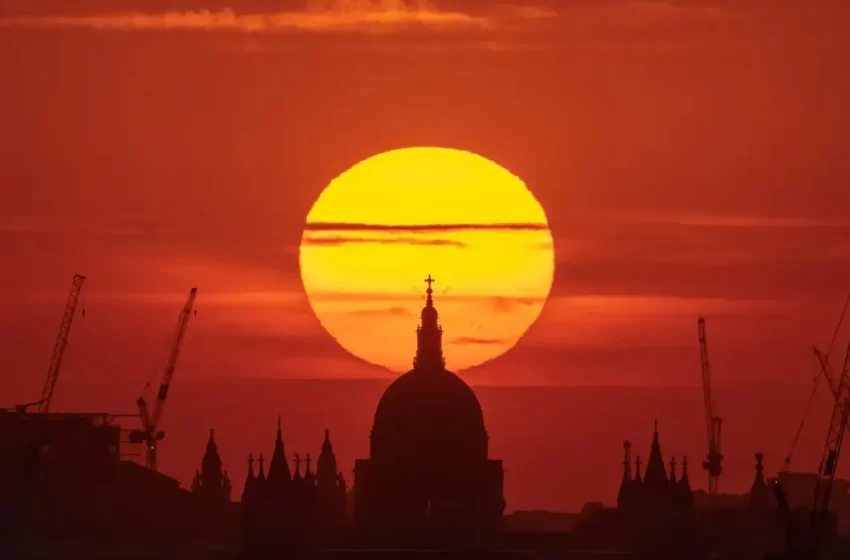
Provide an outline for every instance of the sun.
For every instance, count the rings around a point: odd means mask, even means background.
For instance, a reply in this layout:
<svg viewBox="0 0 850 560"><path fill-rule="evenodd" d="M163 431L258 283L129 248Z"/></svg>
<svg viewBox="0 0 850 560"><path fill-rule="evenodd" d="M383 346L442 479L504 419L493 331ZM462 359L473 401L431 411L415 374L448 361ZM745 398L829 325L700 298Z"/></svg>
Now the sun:
<svg viewBox="0 0 850 560"><path fill-rule="evenodd" d="M299 251L302 281L311 306L324 328L349 352L362 359L400 373L411 369L416 343L415 333L425 296L425 277L434 276L434 299L444 332L443 347L447 367L457 372L498 357L513 347L538 317L552 287L554 268L553 243L545 212L522 180L492 161L470 152L444 148L422 147L389 151L363 160L337 177L325 188L309 212Z"/></svg>

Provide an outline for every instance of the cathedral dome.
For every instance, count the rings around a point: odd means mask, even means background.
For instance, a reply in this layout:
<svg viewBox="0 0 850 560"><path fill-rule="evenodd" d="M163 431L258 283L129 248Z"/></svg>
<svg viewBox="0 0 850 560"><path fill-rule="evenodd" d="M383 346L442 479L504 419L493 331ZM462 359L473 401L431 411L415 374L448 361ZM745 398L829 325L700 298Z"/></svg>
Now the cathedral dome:
<svg viewBox="0 0 850 560"><path fill-rule="evenodd" d="M372 458L384 458L414 463L476 458L487 460L487 437L481 407L472 389L459 377L446 369L441 346L442 330L438 322L438 314L433 302L431 285L434 281L429 275L426 303L421 315L421 323L417 331L417 350L413 369L396 379L386 390L377 407L372 433Z"/></svg>
<svg viewBox="0 0 850 560"><path fill-rule="evenodd" d="M470 387L455 374L445 369L432 371L414 369L396 379L386 390L379 403L375 416L375 427L398 426L406 424L420 425L424 428L433 430L437 426L471 427L483 429L484 424L482 411L478 399Z"/></svg>
<svg viewBox="0 0 850 560"><path fill-rule="evenodd" d="M406 455L417 455L421 452L427 454L433 459L446 454L457 453L476 456L481 459L486 459L487 438L482 410L475 394L469 386L455 374L442 368L412 370L396 379L386 390L377 407L372 434L372 458L390 455L394 456L407 449Z"/></svg>

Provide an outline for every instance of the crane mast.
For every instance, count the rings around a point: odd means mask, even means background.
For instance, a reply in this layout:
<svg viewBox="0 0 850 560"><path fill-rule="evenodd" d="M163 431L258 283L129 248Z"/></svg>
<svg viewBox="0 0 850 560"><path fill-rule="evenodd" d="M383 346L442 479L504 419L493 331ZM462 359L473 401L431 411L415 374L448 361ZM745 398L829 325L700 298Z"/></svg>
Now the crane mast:
<svg viewBox="0 0 850 560"><path fill-rule="evenodd" d="M699 338L705 414L706 432L708 447L708 454L702 465L708 474L708 489L710 495L716 495L718 490L718 480L722 471L721 436L721 428L722 422L721 418L715 415L714 403L711 388L711 380L707 344L705 319L701 316L698 320L698 334Z"/></svg>
<svg viewBox="0 0 850 560"><path fill-rule="evenodd" d="M157 430L159 425L170 386L175 372L178 359L193 308L198 288L192 288L179 318L175 340L170 351L168 360L158 392L153 412L149 412L145 397L139 397L137 404L143 430L130 432L130 442L145 443L145 450L147 466L153 470L157 470L157 443L164 438L165 433Z"/></svg>
<svg viewBox="0 0 850 560"><path fill-rule="evenodd" d="M81 275L73 275L72 286L69 293L53 352L48 372L40 400L32 404L38 404L38 413L47 413L50 407L55 387L60 371L62 361L67 344L81 290L86 277Z"/></svg>
<svg viewBox="0 0 850 560"><path fill-rule="evenodd" d="M840 377L837 384L833 383L828 372L829 368L827 358L818 351L816 353L821 364L823 373L826 377L835 396L835 401L814 492L813 508L811 514L811 525L812 559L816 558L819 552L821 534L829 509L829 503L837 467L850 413L850 344L848 344Z"/></svg>

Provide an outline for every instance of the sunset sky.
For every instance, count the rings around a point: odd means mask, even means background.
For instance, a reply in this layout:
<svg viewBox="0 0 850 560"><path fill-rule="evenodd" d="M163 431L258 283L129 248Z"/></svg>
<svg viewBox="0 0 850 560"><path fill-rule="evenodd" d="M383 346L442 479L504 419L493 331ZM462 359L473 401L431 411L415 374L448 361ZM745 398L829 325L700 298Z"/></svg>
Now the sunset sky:
<svg viewBox="0 0 850 560"><path fill-rule="evenodd" d="M5 405L34 400L40 389L72 274L88 275L81 302L88 314L75 324L56 398L57 410L89 406L128 410L152 373L162 369L176 316L192 285L200 289L173 394L210 379L231 384L254 378L388 378L388 372L351 357L322 328L306 300L299 272L299 248L308 212L329 181L361 160L385 151L412 146L440 146L471 151L498 163L523 180L544 208L554 240L556 264L553 288L539 320L513 350L494 361L460 374L475 387L527 385L693 387L700 385L696 319L705 314L719 407L725 416L750 406L723 396L741 387L808 384L815 369L810 345L826 345L850 286L850 110L848 3L843 0L597 0L517 2L446 0L436 2L237 0L226 6L194 0L6 0L0 4L0 189L0 389ZM624 418L605 448L617 474L621 438L638 436ZM702 435L701 397L695 393L692 431ZM525 486L508 496L532 507L536 502ZM399 291L424 288L425 267ZM201 454L173 465L183 479ZM754 442L743 442L742 468L749 469ZM277 412L270 404L255 421L273 424ZM356 432L351 454L363 454L365 433ZM416 317L409 320L409 356L414 354ZM506 460L526 454L526 449L501 447ZM165 418L177 422L186 413L173 404ZM771 445L779 449L791 438L786 428ZM362 407L368 424L375 403L367 399ZM650 429L654 410L638 417ZM234 463L249 451L232 447Z"/></svg>

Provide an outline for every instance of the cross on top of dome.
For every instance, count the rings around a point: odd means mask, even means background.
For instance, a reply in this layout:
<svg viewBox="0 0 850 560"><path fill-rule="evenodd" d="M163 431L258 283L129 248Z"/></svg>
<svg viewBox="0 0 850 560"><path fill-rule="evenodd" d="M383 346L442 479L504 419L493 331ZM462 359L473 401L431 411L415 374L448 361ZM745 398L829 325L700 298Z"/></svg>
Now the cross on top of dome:
<svg viewBox="0 0 850 560"><path fill-rule="evenodd" d="M436 281L429 274L425 281L429 285L426 291L427 297L427 305L431 307L433 303L432 296L433 291L432 284Z"/></svg>

